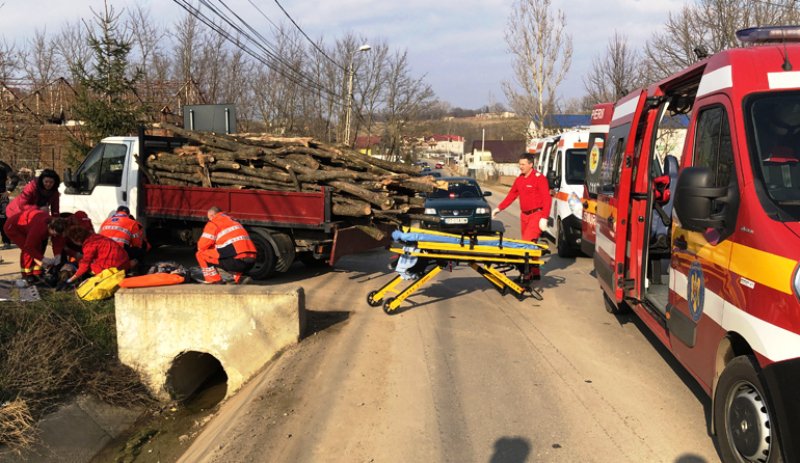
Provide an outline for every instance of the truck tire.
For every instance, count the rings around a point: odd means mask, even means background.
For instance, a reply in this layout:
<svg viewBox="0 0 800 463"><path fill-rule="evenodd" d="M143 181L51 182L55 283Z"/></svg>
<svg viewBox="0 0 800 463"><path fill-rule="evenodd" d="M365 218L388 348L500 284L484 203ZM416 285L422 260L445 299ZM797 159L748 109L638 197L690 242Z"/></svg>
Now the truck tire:
<svg viewBox="0 0 800 463"><path fill-rule="evenodd" d="M780 463L784 461L776 428L777 422L764 394L764 390L755 368L755 358L751 356L739 356L730 361L723 371L717 384L713 407L713 417L719 450L723 461L741 463L759 462L764 463Z"/></svg>
<svg viewBox="0 0 800 463"><path fill-rule="evenodd" d="M295 249L295 245L293 239L288 234L280 232L270 231L269 233L276 255L276 261L275 270L282 273L287 272L294 262L296 256Z"/></svg>
<svg viewBox="0 0 800 463"><path fill-rule="evenodd" d="M277 263L277 259L270 235L266 230L259 228L250 229L250 235L257 251L256 263L249 273L251 277L257 280L269 279L275 272L275 268Z"/></svg>

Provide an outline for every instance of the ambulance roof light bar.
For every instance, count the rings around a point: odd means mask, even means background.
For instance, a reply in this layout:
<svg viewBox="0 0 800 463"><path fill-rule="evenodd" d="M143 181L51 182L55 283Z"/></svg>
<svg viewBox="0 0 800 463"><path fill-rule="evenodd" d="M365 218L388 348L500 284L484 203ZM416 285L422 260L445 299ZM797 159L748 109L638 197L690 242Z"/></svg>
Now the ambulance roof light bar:
<svg viewBox="0 0 800 463"><path fill-rule="evenodd" d="M800 26L780 26L758 27L743 29L736 32L736 36L742 43L758 43L781 42L800 42Z"/></svg>

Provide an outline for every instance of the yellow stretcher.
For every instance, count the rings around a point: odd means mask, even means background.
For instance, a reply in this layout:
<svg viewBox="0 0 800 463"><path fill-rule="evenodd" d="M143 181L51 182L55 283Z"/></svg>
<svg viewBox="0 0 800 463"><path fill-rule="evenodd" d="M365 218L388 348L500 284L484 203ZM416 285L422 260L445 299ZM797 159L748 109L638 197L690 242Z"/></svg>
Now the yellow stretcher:
<svg viewBox="0 0 800 463"><path fill-rule="evenodd" d="M414 228L404 227L399 231L403 234L422 234L422 239L407 243L395 242L389 250L398 254L417 258L417 263L409 270L416 278L402 290L397 290L404 280L408 280L408 273L397 275L381 288L368 294L367 303L372 307L383 306L384 313L391 314L410 296L446 268L451 268L460 264L466 264L487 280L503 295L510 292L520 300L524 300L527 292L537 300L542 300L541 292L531 286L531 278L526 278L542 265L541 255L548 252L547 245L518 240L504 239L502 234L476 236L472 235L457 235ZM512 270L518 271L519 275L514 281L505 274ZM440 240L448 240L457 242L440 242ZM386 297L390 293L397 296Z"/></svg>

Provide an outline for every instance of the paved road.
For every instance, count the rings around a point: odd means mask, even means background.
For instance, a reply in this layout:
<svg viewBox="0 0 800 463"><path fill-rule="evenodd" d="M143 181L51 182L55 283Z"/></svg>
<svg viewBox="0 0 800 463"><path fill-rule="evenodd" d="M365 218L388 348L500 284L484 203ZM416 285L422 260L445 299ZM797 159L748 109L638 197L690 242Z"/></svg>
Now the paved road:
<svg viewBox="0 0 800 463"><path fill-rule="evenodd" d="M317 273L299 266L271 284L294 284L302 276L313 333L278 359L227 403L184 456L184 461L399 462L419 461L486 462L713 462L719 459L705 426L709 400L633 316L616 317L607 314L588 259L566 260L551 256L545 267L543 302L502 297L468 267L442 274L410 300L410 309L391 317L365 303L366 294L388 281L387 253L383 250L344 259L335 271ZM501 215L511 234L518 233L518 218L507 211Z"/></svg>

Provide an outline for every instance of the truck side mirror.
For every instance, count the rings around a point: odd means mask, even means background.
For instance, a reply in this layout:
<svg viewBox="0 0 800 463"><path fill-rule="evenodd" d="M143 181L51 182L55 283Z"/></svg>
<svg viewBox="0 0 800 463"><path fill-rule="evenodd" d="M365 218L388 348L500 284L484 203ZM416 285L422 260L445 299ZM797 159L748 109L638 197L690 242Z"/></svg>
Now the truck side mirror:
<svg viewBox="0 0 800 463"><path fill-rule="evenodd" d="M67 168L64 173L63 181L66 187L71 189L75 189L79 186L72 172L71 168Z"/></svg>
<svg viewBox="0 0 800 463"><path fill-rule="evenodd" d="M713 174L708 167L687 167L680 174L676 186L674 207L683 228L693 231L704 232L709 228L716 229L722 229L726 226L725 213L718 213L714 203L725 199L728 195L729 187L715 187Z"/></svg>

